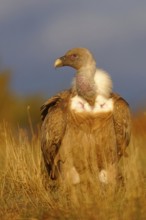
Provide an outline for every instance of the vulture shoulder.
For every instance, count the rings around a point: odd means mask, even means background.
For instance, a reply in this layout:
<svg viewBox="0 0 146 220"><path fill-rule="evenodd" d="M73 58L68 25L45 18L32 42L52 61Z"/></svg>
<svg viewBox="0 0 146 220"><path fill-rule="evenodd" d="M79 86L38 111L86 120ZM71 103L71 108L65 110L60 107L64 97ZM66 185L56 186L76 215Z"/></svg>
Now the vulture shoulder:
<svg viewBox="0 0 146 220"><path fill-rule="evenodd" d="M126 152L125 151L128 145L129 145L131 134L131 114L130 109L128 104L123 98L116 94L114 96L115 101L113 113L113 117L115 130L116 136L117 145L118 157L120 158L122 155L127 156Z"/></svg>
<svg viewBox="0 0 146 220"><path fill-rule="evenodd" d="M70 90L66 90L66 91L61 92L47 100L41 108L42 125L41 132L42 135L41 140L41 145L42 151L44 158L45 164L49 175L51 179L56 179L58 175L59 167L59 158L57 158L57 154L61 144L62 139L64 135L66 127L66 110L71 92Z"/></svg>

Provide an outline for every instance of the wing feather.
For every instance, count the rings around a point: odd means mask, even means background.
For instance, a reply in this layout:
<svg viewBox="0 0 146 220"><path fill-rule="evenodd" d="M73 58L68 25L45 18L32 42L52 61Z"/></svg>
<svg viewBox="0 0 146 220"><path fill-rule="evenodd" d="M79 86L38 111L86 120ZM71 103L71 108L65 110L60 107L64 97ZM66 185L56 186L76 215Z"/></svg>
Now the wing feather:
<svg viewBox="0 0 146 220"><path fill-rule="evenodd" d="M55 179L58 177L59 171L59 167L60 161L58 155L58 151L60 147L62 139L64 135L66 127L66 109L68 102L70 94L70 90L66 90L66 91L61 92L47 100L41 108L41 114L43 122L42 124L41 131L41 146L44 159L47 170L50 177L50 178Z"/></svg>
<svg viewBox="0 0 146 220"><path fill-rule="evenodd" d="M131 115L129 106L127 102L121 97L117 95L115 95L115 101L113 115L115 131L116 135L117 145L117 150L119 158L123 155L126 156L127 156L126 152L125 151L128 145L129 145L131 134Z"/></svg>

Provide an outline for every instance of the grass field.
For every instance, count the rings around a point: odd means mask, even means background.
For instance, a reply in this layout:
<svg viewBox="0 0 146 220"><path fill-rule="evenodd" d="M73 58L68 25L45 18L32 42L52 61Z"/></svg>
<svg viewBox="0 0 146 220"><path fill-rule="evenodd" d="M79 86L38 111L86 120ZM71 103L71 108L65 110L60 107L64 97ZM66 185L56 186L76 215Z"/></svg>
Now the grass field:
<svg viewBox="0 0 146 220"><path fill-rule="evenodd" d="M47 220L56 219L60 220L67 219L71 220L78 219L89 219L93 220L97 219L102 220L139 220L146 219L146 115L136 116L133 120L133 130L132 139L128 151L128 158L123 158L120 162L120 166L124 179L124 183L118 182L114 187L110 185L102 185L98 182L92 182L88 185L82 185L80 184L72 187L64 186L57 188L56 184L49 182L43 167L40 146L39 129L31 138L26 131L19 128L15 131L5 122L1 123L0 128L0 219L12 220L14 219Z"/></svg>

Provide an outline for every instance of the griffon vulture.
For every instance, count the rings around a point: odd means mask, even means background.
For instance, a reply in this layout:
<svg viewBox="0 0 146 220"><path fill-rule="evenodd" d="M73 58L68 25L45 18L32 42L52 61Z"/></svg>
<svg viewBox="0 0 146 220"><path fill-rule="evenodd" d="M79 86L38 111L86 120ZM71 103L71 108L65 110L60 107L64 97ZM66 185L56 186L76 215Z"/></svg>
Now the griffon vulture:
<svg viewBox="0 0 146 220"><path fill-rule="evenodd" d="M43 121L41 131L41 146L44 160L49 176L52 180L57 179L70 180L74 184L78 183L88 174L96 176L102 182L106 183L110 182L110 167L116 166L121 156L126 154L125 151L130 141L131 121L129 106L123 98L112 92L112 81L108 73L96 67L96 63L94 58L90 51L85 48L75 48L70 50L63 56L56 60L54 66L56 67L69 66L77 70L70 89L63 91L52 97L42 106L41 111L42 119Z"/></svg>

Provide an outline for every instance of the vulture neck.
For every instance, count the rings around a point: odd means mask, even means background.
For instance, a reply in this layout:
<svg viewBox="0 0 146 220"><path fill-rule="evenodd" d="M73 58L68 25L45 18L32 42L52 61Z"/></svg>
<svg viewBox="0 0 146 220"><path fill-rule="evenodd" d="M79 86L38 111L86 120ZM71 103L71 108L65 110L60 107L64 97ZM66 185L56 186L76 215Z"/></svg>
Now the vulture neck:
<svg viewBox="0 0 146 220"><path fill-rule="evenodd" d="M94 79L95 74L96 70L96 65L94 64L95 65L91 65L84 67L80 68L76 73L75 79L74 82L74 89L78 95L84 99L92 106L94 106L96 97L97 95L97 90L96 85Z"/></svg>
<svg viewBox="0 0 146 220"><path fill-rule="evenodd" d="M76 74L75 78L73 82L73 89L74 93L82 98L88 102L90 106L94 106L96 99L98 95L108 99L111 95L112 91L112 81L109 75L104 71L100 69L96 69L96 65L92 66L91 68L91 66L82 68L76 72Z"/></svg>

